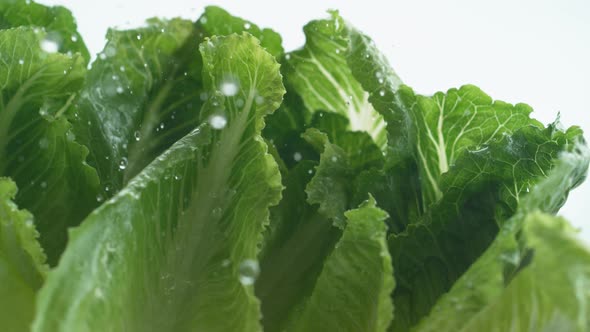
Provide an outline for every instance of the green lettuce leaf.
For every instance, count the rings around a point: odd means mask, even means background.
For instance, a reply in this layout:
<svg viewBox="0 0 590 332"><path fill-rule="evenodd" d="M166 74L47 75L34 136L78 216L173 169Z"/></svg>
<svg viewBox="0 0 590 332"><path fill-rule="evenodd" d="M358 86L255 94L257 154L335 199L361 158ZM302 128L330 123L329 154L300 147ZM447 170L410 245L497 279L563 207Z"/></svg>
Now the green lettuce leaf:
<svg viewBox="0 0 590 332"><path fill-rule="evenodd" d="M284 73L286 81L302 99L308 112L305 118L310 119L314 112L319 111L333 112L344 116L349 119L352 131L366 131L375 141L379 147L384 147L387 141L385 123L381 115L377 113L368 100L368 94L354 77L347 63L347 58L346 54L349 46L349 40L345 22L336 12L331 12L331 19L312 21L303 28L306 38L306 44L302 49L286 54L284 58Z"/></svg>
<svg viewBox="0 0 590 332"><path fill-rule="evenodd" d="M390 294L394 287L391 262L386 242L386 227L383 221L388 217L385 212L375 206L375 202L372 198L357 209L346 212L347 222L343 234L326 260L310 297L294 312L286 331L386 331L392 319L393 311Z"/></svg>
<svg viewBox="0 0 590 332"><path fill-rule="evenodd" d="M207 6L204 12L197 22L198 26L202 29L205 36L223 36L235 33L247 32L254 36L260 40L260 44L265 50L278 59L284 52L282 45L282 39L280 35L271 29L265 28L262 29L252 22L232 15L220 7L214 6Z"/></svg>
<svg viewBox="0 0 590 332"><path fill-rule="evenodd" d="M196 23L180 19L165 20L149 19L146 27L126 31L110 30L107 34L107 44L92 66L80 98L72 111L76 134L91 151L89 163L97 168L103 185L102 198L110 197L124 187L126 183L175 142L195 128L200 123L203 104L208 98L208 91L204 89L201 75L203 63L198 53L198 45L207 37L248 31L258 38L266 37L261 44L279 55L282 50L280 37L269 29L262 30L247 21L232 16L218 7L207 7L204 13Z"/></svg>
<svg viewBox="0 0 590 332"><path fill-rule="evenodd" d="M522 246L526 246L528 262L523 262L521 269L512 279L503 293L468 322L460 331L508 331L587 331L590 327L590 309L588 305L590 298L590 248L576 237L576 231L563 219L536 212L526 216L519 241Z"/></svg>
<svg viewBox="0 0 590 332"><path fill-rule="evenodd" d="M14 332L29 331L29 326L33 319L35 304L35 292L40 288L48 269L45 263L45 256L37 240L38 234L34 226L32 214L24 210L19 210L12 201L17 191L15 183L5 178L0 178L0 321L2 325L2 330Z"/></svg>
<svg viewBox="0 0 590 332"><path fill-rule="evenodd" d="M0 175L9 176L16 182L20 189L16 197L17 204L33 213L36 217L37 227L41 234L40 241L46 251L50 264L55 264L66 243L66 228L77 224L97 205L98 179L95 171L84 162L89 150L77 143L65 113L78 91L84 79L85 69L84 59L78 53L71 56L58 53L48 53L42 49L41 44L47 36L45 32L26 27L0 30L0 52L2 59L0 66L0 82L2 82L0 94Z"/></svg>
<svg viewBox="0 0 590 332"><path fill-rule="evenodd" d="M56 6L48 7L34 2L30 0L3 0L0 4L0 29L7 29L25 26L43 28L47 34L44 40L54 44L58 52L71 54L80 53L86 65L90 58L89 53L85 45L81 36L78 32L76 22L69 10L61 6Z"/></svg>
<svg viewBox="0 0 590 332"><path fill-rule="evenodd" d="M523 239L521 231L525 223L534 228L548 226L555 229L555 237L569 237L570 231L562 232L562 220L554 220L544 215L533 215L537 210L546 213L555 213L564 202L570 189L576 187L585 177L590 160L590 149L581 143L577 143L571 152L562 153L548 176L532 188L529 194L523 197L516 213L502 228L499 234L492 244L470 268L457 281L449 292L441 297L428 315L412 330L419 331L457 331L466 326L470 320L495 302L503 293L507 285L516 277L523 266L530 263L530 259L538 260L552 259L553 254L532 253L536 248ZM576 261L582 256L559 255L560 259L573 258L572 265L564 264L564 271L570 271L565 279L565 273L558 277L563 279L554 285L565 286L561 289L567 293L573 278L583 278L584 274L577 273L570 269L576 269ZM548 271L557 271L563 268L554 267L536 275L539 280L543 280ZM572 239L550 246L552 252L568 243ZM569 298L560 294L551 294L552 301ZM526 300L532 300L534 296L532 292L525 296ZM548 220L549 225L544 222L528 219L541 219ZM572 323L565 322L564 328ZM520 303L524 309L527 304ZM520 318L531 316L523 314Z"/></svg>
<svg viewBox="0 0 590 332"><path fill-rule="evenodd" d="M244 34L209 39L200 46L204 64L203 79L210 96L200 114L206 122L175 144L131 181L127 187L91 214L80 227L71 232L71 241L58 268L50 275L40 295L33 331L84 331L90 329L113 329L129 331L259 331L260 311L252 286L258 270L257 257L264 227L268 219L268 207L279 202L281 188L279 171L260 135L264 124L263 117L278 108L284 93L278 64L271 55L264 51L254 37ZM231 94L222 87L228 78L237 85Z"/></svg>
<svg viewBox="0 0 590 332"><path fill-rule="evenodd" d="M319 204L319 212L335 223L338 227L343 227L345 223L344 212L351 208L356 203L352 201L354 179L362 171L368 169L380 169L383 165L383 156L381 151L375 144L369 135L364 132L348 132L344 130L330 130L330 125L335 125L334 121L327 120L328 123L324 123L307 130L302 136L321 153L319 164L316 169L315 175L307 186L306 191L309 204ZM331 116L326 113L324 117L340 118L339 114ZM331 135L326 134L315 128L327 130Z"/></svg>
<svg viewBox="0 0 590 332"><path fill-rule="evenodd" d="M530 119L529 114L533 111L528 105L522 104L513 105L499 101L494 101L477 87L468 85L457 89L452 89L444 93L438 93L431 97L416 96L408 87L403 87L398 91L409 112L412 123L411 138L416 147L414 151L422 179L421 184L424 206L426 207L442 198L442 191L440 187L440 177L454 165L463 152L468 150L475 151L482 149L485 145L504 136L509 136L518 129L527 126L542 126L538 121Z"/></svg>
<svg viewBox="0 0 590 332"><path fill-rule="evenodd" d="M149 21L147 27L126 31L110 30L107 35L107 44L94 63L88 74L80 98L71 110L76 135L90 150L89 163L97 168L102 184L101 200L111 196L119 190L136 174L166 149L197 126L199 110L203 102L200 97L202 90L199 64L191 67L198 57L198 39L194 34L193 22L175 19L168 22L154 19Z"/></svg>
<svg viewBox="0 0 590 332"><path fill-rule="evenodd" d="M265 331L283 331L292 312L296 308L311 294L326 257L333 249L341 234L341 230L333 225L328 219L318 212L318 207L308 204L305 189L306 185L314 175L314 168L317 163L313 161L302 160L282 177L285 188L281 201L279 205L271 208L270 223L265 233L264 245L260 255L260 263L261 273L256 282L256 295L261 300L262 320Z"/></svg>
<svg viewBox="0 0 590 332"><path fill-rule="evenodd" d="M580 130L574 127L565 132L557 131L553 125L543 130L533 126L524 128L500 141L485 146L483 150L471 151L459 158L455 166L443 176L443 198L438 202L416 223L410 225L403 233L391 235L389 242L396 273L397 286L394 296L396 308L400 308L393 324L393 331L406 331L429 312L441 295L448 291L458 278L471 266L493 241L498 231L514 213L536 183L546 178L558 162L558 156L572 149L573 143L581 138ZM564 196L576 183L571 183L561 189ZM546 211L555 214L560 205Z"/></svg>

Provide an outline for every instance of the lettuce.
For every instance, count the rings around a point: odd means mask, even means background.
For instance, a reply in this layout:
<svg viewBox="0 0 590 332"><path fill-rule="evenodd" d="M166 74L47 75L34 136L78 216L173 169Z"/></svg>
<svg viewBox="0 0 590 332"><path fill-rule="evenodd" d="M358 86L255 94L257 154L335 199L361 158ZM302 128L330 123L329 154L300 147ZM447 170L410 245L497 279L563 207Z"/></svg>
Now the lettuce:
<svg viewBox="0 0 590 332"><path fill-rule="evenodd" d="M533 118L530 106L496 101L475 86L467 85L429 96L420 95L404 84L371 40L332 10L327 19L313 21L304 27L306 45L295 51L284 51L279 34L215 7L207 7L198 20L152 18L143 27L127 30L109 29L105 47L92 62L71 13L63 7L48 7L25 0L1 1L0 5L0 331L483 331L590 331L590 249L576 238L576 232L564 219L555 216L571 191L585 179L590 158L580 127L562 129L558 120L546 126Z"/></svg>

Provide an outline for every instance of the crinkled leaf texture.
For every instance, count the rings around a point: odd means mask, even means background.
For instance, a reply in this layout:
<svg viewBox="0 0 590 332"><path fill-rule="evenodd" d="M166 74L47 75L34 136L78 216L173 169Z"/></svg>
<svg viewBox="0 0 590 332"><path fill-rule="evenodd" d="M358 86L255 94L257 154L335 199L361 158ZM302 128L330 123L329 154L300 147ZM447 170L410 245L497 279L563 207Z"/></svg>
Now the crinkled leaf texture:
<svg viewBox="0 0 590 332"><path fill-rule="evenodd" d="M35 304L35 293L41 286L47 272L47 267L45 263L45 256L37 240L38 234L34 226L32 214L24 210L19 210L12 201L17 191L15 183L5 178L0 178L0 323L3 331L19 332L29 331L29 327L33 319Z"/></svg>
<svg viewBox="0 0 590 332"><path fill-rule="evenodd" d="M129 30L110 29L107 34L107 43L90 70L78 101L71 110L76 135L91 151L88 162L97 168L102 184L102 192L99 199L103 200L113 195L121 189L147 165L179 139L198 126L201 119L201 108L209 96L201 77L203 63L198 53L198 46L206 37L227 35L247 31L261 40L261 45L277 56L282 52L280 35L268 29L260 29L252 23L231 15L219 7L207 7L197 23L181 19L164 20L155 18L148 20L146 27Z"/></svg>
<svg viewBox="0 0 590 332"><path fill-rule="evenodd" d="M264 116L278 108L284 92L277 62L250 34L211 38L200 45L204 65L203 79L210 96L200 113L204 123L176 143L140 173L120 192L90 215L80 227L71 232L71 242L56 270L51 274L40 294L33 331L212 331L261 331L259 302L254 295L253 282L257 272L257 257L264 227L268 220L268 207L279 202L281 187L278 168L260 135ZM206 121L215 115L226 119L225 126ZM237 86L229 94L222 86L229 80Z"/></svg>
<svg viewBox="0 0 590 332"><path fill-rule="evenodd" d="M588 310L585 304L590 298L590 294L581 290L589 275L588 265L589 253L575 238L575 234L564 220L550 216L544 213L555 213L564 202L570 189L579 184L585 177L590 159L590 149L581 143L577 143L571 151L562 153L548 176L532 188L530 193L522 199L517 212L502 228L496 239L474 264L459 278L450 291L439 299L429 314L412 331L470 331L487 319L491 331L511 330L505 324L512 326L518 331L540 330L585 331L588 327ZM563 324L561 330L550 324ZM503 320L492 322L500 314ZM513 304L505 303L510 297ZM500 309L500 304L506 308Z"/></svg>
<svg viewBox="0 0 590 332"><path fill-rule="evenodd" d="M347 53L350 41L346 24L337 12L331 12L331 19L313 21L307 24L304 28L306 43L302 49L286 54L284 61L285 66L284 73L287 82L301 98L307 109L306 116L309 120L316 111L324 111L338 113L349 119L351 129L357 131L366 131L375 141L379 147L385 147L387 140L386 126L382 117L368 100L369 95L355 78L347 62Z"/></svg>
<svg viewBox="0 0 590 332"><path fill-rule="evenodd" d="M9 176L15 181L20 189L15 199L18 205L34 214L37 227L41 234L40 241L48 255L49 263L55 264L66 243L66 227L77 225L97 204L98 178L96 172L84 162L89 150L77 143L65 113L77 94L85 76L85 60L78 54L47 53L40 45L48 33L29 27L19 27L0 31L0 53L2 57L0 64L0 175Z"/></svg>
<svg viewBox="0 0 590 332"><path fill-rule="evenodd" d="M30 0L3 0L0 4L0 29L6 29L24 26L36 27L42 29L47 32L46 41L54 42L57 47L58 52L70 54L79 53L83 58L85 63L88 63L90 56L81 36L78 32L76 22L69 10L60 6L54 6L50 7L38 4Z"/></svg>

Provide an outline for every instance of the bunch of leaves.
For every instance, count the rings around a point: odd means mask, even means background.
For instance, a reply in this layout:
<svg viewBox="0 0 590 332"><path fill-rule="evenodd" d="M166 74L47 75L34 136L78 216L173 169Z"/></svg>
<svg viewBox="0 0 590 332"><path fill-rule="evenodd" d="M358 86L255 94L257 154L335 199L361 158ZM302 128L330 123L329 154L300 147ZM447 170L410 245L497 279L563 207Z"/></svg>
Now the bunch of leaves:
<svg viewBox="0 0 590 332"><path fill-rule="evenodd" d="M476 87L468 85L429 96L419 95L403 83L371 40L332 11L329 18L305 25L306 44L298 51L284 52L279 34L209 6L198 20L151 19L142 27L130 30L109 29L105 47L92 62L70 12L61 7L47 7L25 0L0 1L0 331L561 331L590 330L590 252L564 219L555 216L570 191L584 180L590 157L579 127L561 129L558 121L545 126L530 117L530 106L495 101Z"/></svg>

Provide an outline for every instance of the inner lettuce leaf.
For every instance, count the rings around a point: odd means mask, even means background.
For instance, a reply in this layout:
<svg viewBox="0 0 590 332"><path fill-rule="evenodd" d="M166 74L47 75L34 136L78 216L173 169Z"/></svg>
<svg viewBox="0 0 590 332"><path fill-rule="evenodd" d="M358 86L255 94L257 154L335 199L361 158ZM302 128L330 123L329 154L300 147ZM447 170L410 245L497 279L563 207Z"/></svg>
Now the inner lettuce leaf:
<svg viewBox="0 0 590 332"><path fill-rule="evenodd" d="M381 115L376 111L368 100L369 95L355 78L347 64L346 54L349 47L349 41L345 21L335 12L331 12L331 19L313 21L307 24L304 28L306 43L303 48L286 54L283 60L285 66L284 73L286 81L301 98L307 109L306 119L310 120L313 114L318 111L333 112L344 116L349 119L352 131L366 131L380 148L385 148L387 141L386 125Z"/></svg>
<svg viewBox="0 0 590 332"><path fill-rule="evenodd" d="M7 178L0 178L0 320L3 331L20 332L29 331L29 327L33 319L35 304L35 297L37 290L41 287L49 268L45 263L46 258L37 240L39 234L35 228L32 215L27 210L19 210L13 200L17 191L15 183Z"/></svg>
<svg viewBox="0 0 590 332"><path fill-rule="evenodd" d="M121 191L89 216L80 227L72 231L70 244L57 268L52 272L40 294L33 331L78 331L97 330L152 331L260 331L260 311L253 284L258 272L257 257L264 227L269 217L268 207L278 203L282 187L278 168L260 135L264 124L263 117L278 108L284 93L278 62L260 47L258 40L248 34L209 38L199 46L203 59L203 80L209 96L200 113L202 124L175 144L140 173ZM233 84L230 91L227 84Z"/></svg>
<svg viewBox="0 0 590 332"><path fill-rule="evenodd" d="M41 235L40 241L48 256L49 264L54 265L65 247L67 227L76 225L98 205L96 199L99 183L96 171L85 162L88 149L79 143L66 116L67 109L75 99L86 73L84 58L78 53L68 55L56 52L43 46L47 41L48 33L36 28L23 26L0 31L0 83L0 175L12 177L20 189L15 199L19 206L28 210L36 216L35 221Z"/></svg>

